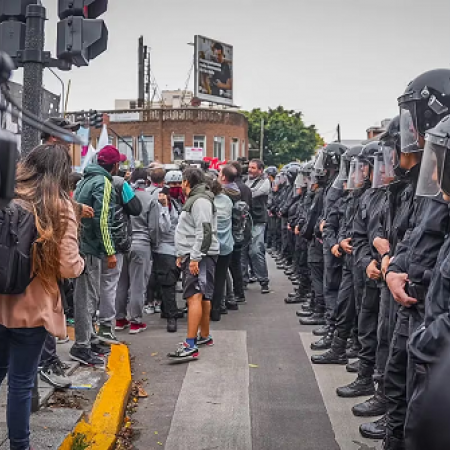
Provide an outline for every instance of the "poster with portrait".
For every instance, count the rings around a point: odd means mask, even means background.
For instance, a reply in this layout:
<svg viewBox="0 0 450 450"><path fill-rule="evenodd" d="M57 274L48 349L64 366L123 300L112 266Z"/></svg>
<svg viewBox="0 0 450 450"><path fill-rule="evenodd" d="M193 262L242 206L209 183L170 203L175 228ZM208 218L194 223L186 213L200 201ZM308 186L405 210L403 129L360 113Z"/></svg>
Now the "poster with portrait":
<svg viewBox="0 0 450 450"><path fill-rule="evenodd" d="M195 38L195 95L199 100L209 102L231 106L233 105L233 48L232 46L216 40L197 35Z"/></svg>

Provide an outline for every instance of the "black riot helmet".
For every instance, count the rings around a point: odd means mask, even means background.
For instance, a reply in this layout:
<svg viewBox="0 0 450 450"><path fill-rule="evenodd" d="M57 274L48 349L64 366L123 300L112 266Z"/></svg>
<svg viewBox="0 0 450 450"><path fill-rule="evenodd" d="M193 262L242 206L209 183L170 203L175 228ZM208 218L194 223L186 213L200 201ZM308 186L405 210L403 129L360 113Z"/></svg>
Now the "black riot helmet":
<svg viewBox="0 0 450 450"><path fill-rule="evenodd" d="M397 99L400 109L400 122L401 144L402 152L409 153L422 151L419 144L419 137L424 137L426 132L437 125L441 120L450 113L450 69L437 69L423 73L411 82L406 89L405 93Z"/></svg>
<svg viewBox="0 0 450 450"><path fill-rule="evenodd" d="M337 142L329 143L323 150L324 158L324 169L339 169L340 165L341 156L348 150L348 147L341 143Z"/></svg>
<svg viewBox="0 0 450 450"><path fill-rule="evenodd" d="M400 167L401 148L400 135L400 116L395 116L390 122L385 132L379 136L381 142L384 162L386 168L390 173L392 169L398 178L402 178L406 175L406 170Z"/></svg>
<svg viewBox="0 0 450 450"><path fill-rule="evenodd" d="M375 155L381 151L381 143L378 141L373 141L363 147L359 155L351 160L347 189L357 189L362 188L369 182L371 171L373 170L375 159Z"/></svg>
<svg viewBox="0 0 450 450"><path fill-rule="evenodd" d="M439 195L441 191L450 197L450 116L446 116L432 129L427 132L425 136L426 141L416 193L416 195L423 196L435 196Z"/></svg>
<svg viewBox="0 0 450 450"><path fill-rule="evenodd" d="M301 166L296 164L297 165L290 165L286 170L286 174L290 185L293 186L296 178L301 168Z"/></svg>
<svg viewBox="0 0 450 450"><path fill-rule="evenodd" d="M270 177L274 177L275 178L278 173L278 171L277 167L273 166L270 166L265 169L265 173Z"/></svg>
<svg viewBox="0 0 450 450"><path fill-rule="evenodd" d="M350 170L350 166L352 159L353 159L360 155L364 145L357 145L347 149L341 157L339 173L335 181L334 180L333 187L336 189L344 189L347 183Z"/></svg>
<svg viewBox="0 0 450 450"><path fill-rule="evenodd" d="M375 154L376 154L381 151L381 142L379 141L372 141L363 147L363 148L358 156L359 160L367 162L369 165L373 167L374 163Z"/></svg>

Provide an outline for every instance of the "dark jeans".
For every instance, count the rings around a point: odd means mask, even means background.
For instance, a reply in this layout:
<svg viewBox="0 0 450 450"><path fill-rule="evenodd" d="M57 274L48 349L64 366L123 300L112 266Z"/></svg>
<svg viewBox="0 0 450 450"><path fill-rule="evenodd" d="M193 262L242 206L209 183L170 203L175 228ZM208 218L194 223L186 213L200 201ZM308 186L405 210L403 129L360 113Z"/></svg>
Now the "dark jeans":
<svg viewBox="0 0 450 450"><path fill-rule="evenodd" d="M242 261L242 269L244 273L244 283L245 281L245 271L247 271L250 264L257 279L261 286L268 285L269 283L268 272L265 251L264 235L266 224L262 224L258 223L253 225L252 232L252 239L247 252L243 248Z"/></svg>
<svg viewBox="0 0 450 450"><path fill-rule="evenodd" d="M0 385L8 373L8 394L7 417L10 445L10 450L29 450L29 425L31 410L32 391L44 342L48 334L44 327L25 329L8 329L0 325Z"/></svg>
<svg viewBox="0 0 450 450"><path fill-rule="evenodd" d="M155 275L156 284L160 289L163 308L164 312L167 314L168 318L177 318L178 309L176 301L176 285L180 275L180 271L176 264L176 257L172 255L153 253L153 271Z"/></svg>
<svg viewBox="0 0 450 450"><path fill-rule="evenodd" d="M230 268L231 273L233 280L233 284L234 294L236 298L244 298L245 296L243 287L243 277L241 260L242 258L242 251L239 247L239 249L234 249L231 255Z"/></svg>
<svg viewBox="0 0 450 450"><path fill-rule="evenodd" d="M225 292L225 287L227 275L231 260L232 254L227 255L220 255L218 258L215 271L214 291L212 301L212 309L216 310L220 310L221 305L224 298Z"/></svg>

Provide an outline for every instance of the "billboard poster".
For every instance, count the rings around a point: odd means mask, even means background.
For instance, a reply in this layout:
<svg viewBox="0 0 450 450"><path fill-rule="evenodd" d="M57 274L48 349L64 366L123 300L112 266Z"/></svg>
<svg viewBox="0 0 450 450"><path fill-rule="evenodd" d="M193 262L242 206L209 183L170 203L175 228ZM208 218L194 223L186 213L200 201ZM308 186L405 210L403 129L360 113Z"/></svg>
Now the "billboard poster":
<svg viewBox="0 0 450 450"><path fill-rule="evenodd" d="M185 159L188 161L202 161L205 155L204 153L205 153L204 149L200 148L186 147L185 150Z"/></svg>
<svg viewBox="0 0 450 450"><path fill-rule="evenodd" d="M203 101L232 106L233 104L233 47L227 44L198 35L195 38L195 97Z"/></svg>

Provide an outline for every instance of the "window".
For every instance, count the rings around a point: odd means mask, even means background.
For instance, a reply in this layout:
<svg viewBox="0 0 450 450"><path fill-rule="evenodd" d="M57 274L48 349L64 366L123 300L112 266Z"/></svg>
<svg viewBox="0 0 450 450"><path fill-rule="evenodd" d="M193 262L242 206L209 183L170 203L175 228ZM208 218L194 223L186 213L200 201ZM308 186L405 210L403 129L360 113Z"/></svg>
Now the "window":
<svg viewBox="0 0 450 450"><path fill-rule="evenodd" d="M219 159L220 161L224 160L225 137L214 137L214 157Z"/></svg>
<svg viewBox="0 0 450 450"><path fill-rule="evenodd" d="M246 147L245 140L242 140L241 143L241 156L243 157L247 157L247 151Z"/></svg>
<svg viewBox="0 0 450 450"><path fill-rule="evenodd" d="M183 160L185 152L184 151L185 146L184 141L185 143L185 139L184 135L173 135L172 142L173 156L173 160Z"/></svg>
<svg viewBox="0 0 450 450"><path fill-rule="evenodd" d="M115 144L115 137L110 135L108 137L109 146L110 145L114 146Z"/></svg>
<svg viewBox="0 0 450 450"><path fill-rule="evenodd" d="M139 140L139 147L138 160L142 162L144 161L144 148L145 148L147 152L148 160L150 162L154 161L154 137L152 136L142 136L138 138Z"/></svg>
<svg viewBox="0 0 450 450"><path fill-rule="evenodd" d="M239 141L237 138L233 138L231 141L231 146L230 159L234 161L236 161L239 157Z"/></svg>
<svg viewBox="0 0 450 450"><path fill-rule="evenodd" d="M126 155L127 156L127 160L130 161L132 160L134 156L132 148L135 149L134 148L133 143L133 138L131 137L122 137L122 139L118 139L118 148L119 152ZM132 147L131 149L130 146Z"/></svg>
<svg viewBox="0 0 450 450"><path fill-rule="evenodd" d="M206 147L206 136L204 136L194 135L193 143L193 147L196 148L200 148L205 149Z"/></svg>

